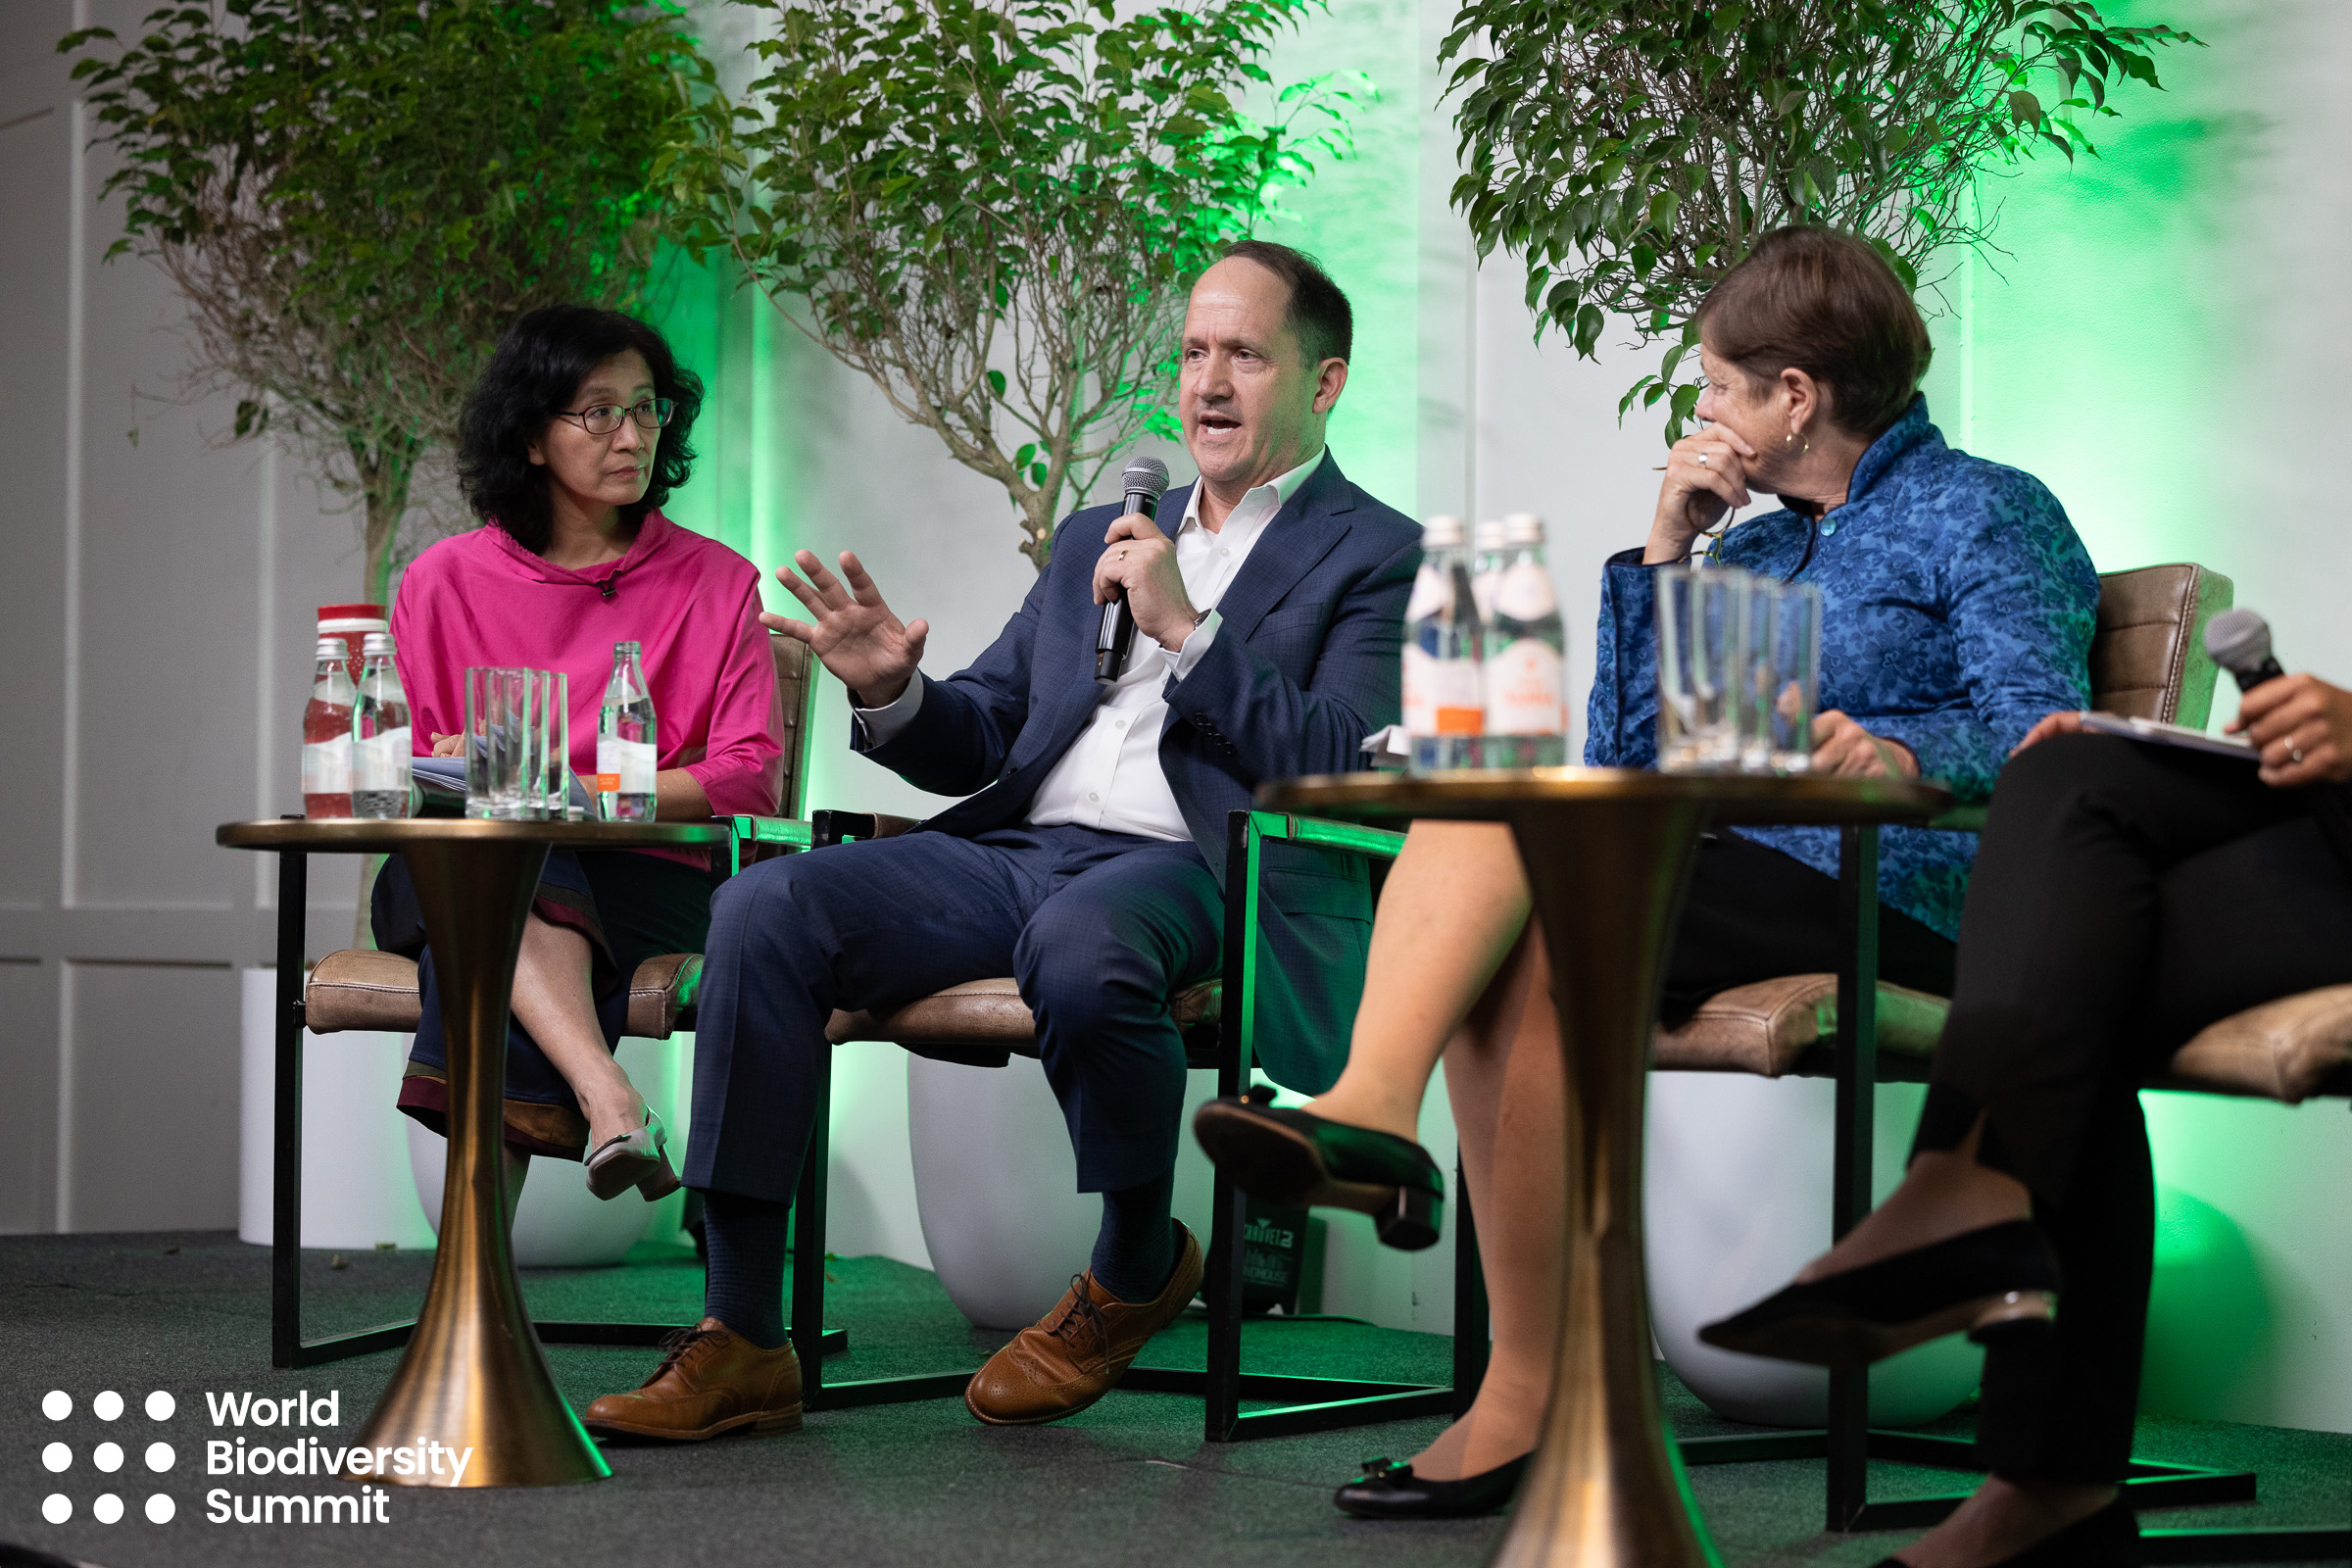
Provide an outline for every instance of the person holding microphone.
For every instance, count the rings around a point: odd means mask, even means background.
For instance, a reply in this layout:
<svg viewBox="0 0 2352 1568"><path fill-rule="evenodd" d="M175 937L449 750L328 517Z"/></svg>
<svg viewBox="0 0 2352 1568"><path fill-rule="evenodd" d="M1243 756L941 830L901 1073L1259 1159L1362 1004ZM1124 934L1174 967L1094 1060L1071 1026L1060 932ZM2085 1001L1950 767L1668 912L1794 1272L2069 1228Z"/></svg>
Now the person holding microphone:
<svg viewBox="0 0 2352 1568"><path fill-rule="evenodd" d="M1999 776L1959 933L1957 982L1905 1177L1885 1202L1777 1296L1700 1332L1721 1348L1830 1365L1869 1362L1942 1333L1968 1330L1987 1346L1976 1442L1989 1477L1950 1518L1886 1561L1893 1568L2103 1568L2139 1562L2136 1526L2118 1487L2130 1463L2154 1246L2154 1181L2138 1088L2203 1028L2253 1005L2352 980L2352 839L2344 832L2352 772L2352 693L2307 673L2252 683L2230 727L2255 748L2248 760L2084 731L2078 711L2055 711L2036 724Z"/></svg>

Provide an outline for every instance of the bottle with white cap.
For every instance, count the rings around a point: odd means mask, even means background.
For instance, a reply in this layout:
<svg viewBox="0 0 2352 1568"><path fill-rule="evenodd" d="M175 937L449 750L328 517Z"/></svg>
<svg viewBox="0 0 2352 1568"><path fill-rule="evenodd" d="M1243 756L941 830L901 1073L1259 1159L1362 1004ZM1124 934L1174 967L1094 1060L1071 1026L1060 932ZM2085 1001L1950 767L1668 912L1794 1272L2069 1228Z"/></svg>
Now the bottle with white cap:
<svg viewBox="0 0 2352 1568"><path fill-rule="evenodd" d="M304 714L301 781L306 818L346 818L352 815L351 729L355 687L349 666L349 646L343 637L321 637L316 643L314 682Z"/></svg>
<svg viewBox="0 0 2352 1568"><path fill-rule="evenodd" d="M597 749L598 815L608 821L653 820L656 815L657 715L642 662L639 641L615 642L612 670L600 714Z"/></svg>
<svg viewBox="0 0 2352 1568"><path fill-rule="evenodd" d="M411 715L397 670L393 636L387 632L366 633L364 662L352 715L352 814L362 818L392 819L412 815L413 760Z"/></svg>
<svg viewBox="0 0 2352 1568"><path fill-rule="evenodd" d="M1404 725L1412 746L1411 767L1422 771L1476 766L1482 722L1480 619L1462 522L1458 517L1441 515L1430 518L1423 532L1424 559L1407 604L1403 670Z"/></svg>
<svg viewBox="0 0 2352 1568"><path fill-rule="evenodd" d="M1485 764L1495 767L1556 766L1565 762L1567 730L1565 637L1555 587L1544 561L1544 525L1534 514L1514 513L1503 518L1505 563L1497 576L1487 626L1485 661L1486 730L1483 746Z"/></svg>

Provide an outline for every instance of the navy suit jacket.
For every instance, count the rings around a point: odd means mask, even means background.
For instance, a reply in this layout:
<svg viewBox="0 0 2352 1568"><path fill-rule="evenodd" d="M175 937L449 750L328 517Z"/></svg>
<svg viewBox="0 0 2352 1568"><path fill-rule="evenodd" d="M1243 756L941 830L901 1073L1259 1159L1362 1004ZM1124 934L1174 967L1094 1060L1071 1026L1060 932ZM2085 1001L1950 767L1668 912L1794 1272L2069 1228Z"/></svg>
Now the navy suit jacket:
<svg viewBox="0 0 2352 1568"><path fill-rule="evenodd" d="M1220 601L1217 637L1186 679L1169 684L1158 758L1197 848L1219 878L1225 874L1228 812L1250 806L1256 786L1273 778L1356 770L1365 737L1399 718L1402 614L1420 558L1419 525L1348 481L1330 455L1268 524ZM1100 610L1092 601L1093 572L1117 505L1077 511L1058 527L1050 564L998 639L967 668L940 681L925 676L922 704L906 729L882 746L858 748L921 789L968 797L922 825L966 837L1024 820L1040 783L1080 733L1108 689L1092 679ZM1275 841L1263 855L1256 1039L1268 1075L1300 1093L1319 1094L1338 1077L1360 995L1372 907L1367 870L1361 858ZM1166 494L1157 515L1172 536L1186 512L1188 488Z"/></svg>

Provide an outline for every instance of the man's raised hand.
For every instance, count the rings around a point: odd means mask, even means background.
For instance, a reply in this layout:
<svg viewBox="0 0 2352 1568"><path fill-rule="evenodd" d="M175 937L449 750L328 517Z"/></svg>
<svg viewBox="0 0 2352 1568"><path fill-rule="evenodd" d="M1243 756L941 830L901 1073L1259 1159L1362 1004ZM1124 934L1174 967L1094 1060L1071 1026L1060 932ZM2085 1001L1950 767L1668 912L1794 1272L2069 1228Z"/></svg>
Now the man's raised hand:
<svg viewBox="0 0 2352 1568"><path fill-rule="evenodd" d="M827 570L812 552L802 550L794 558L806 579L788 566L778 566L774 576L808 612L813 620L807 623L762 611L759 617L763 626L808 644L824 667L842 681L860 708L884 708L904 693L918 668L928 630L927 621L902 622L890 609L853 552L839 555L840 579Z"/></svg>

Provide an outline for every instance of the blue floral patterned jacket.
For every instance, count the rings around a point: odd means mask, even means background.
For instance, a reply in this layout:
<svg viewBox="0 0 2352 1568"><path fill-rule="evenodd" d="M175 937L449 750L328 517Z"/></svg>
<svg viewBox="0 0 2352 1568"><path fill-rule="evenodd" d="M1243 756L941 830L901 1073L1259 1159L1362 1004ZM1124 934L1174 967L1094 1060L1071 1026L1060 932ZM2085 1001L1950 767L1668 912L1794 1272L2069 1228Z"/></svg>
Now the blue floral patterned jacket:
<svg viewBox="0 0 2352 1568"><path fill-rule="evenodd" d="M1909 747L1925 775L1945 780L1962 802L1985 800L2008 752L2043 714L2088 706L2087 658L2100 587L2093 564L2058 502L2036 478L1946 447L1921 398L1864 453L1852 474L1847 503L1815 522L1783 508L1741 522L1723 536L1714 559L1764 575L1818 584L1824 601L1819 709L1841 710L1872 732ZM1585 759L1593 765L1647 767L1655 763L1656 658L1651 571L1636 549L1611 558L1605 568ZM1949 937L1957 932L1976 836L1890 827L1882 840L1882 901ZM1838 863L1837 832L1829 827L1739 830L1834 877Z"/></svg>

